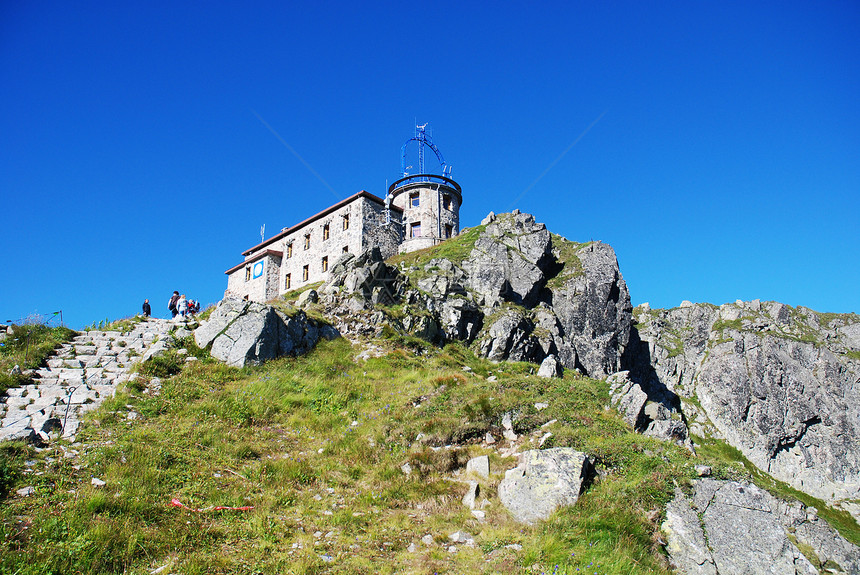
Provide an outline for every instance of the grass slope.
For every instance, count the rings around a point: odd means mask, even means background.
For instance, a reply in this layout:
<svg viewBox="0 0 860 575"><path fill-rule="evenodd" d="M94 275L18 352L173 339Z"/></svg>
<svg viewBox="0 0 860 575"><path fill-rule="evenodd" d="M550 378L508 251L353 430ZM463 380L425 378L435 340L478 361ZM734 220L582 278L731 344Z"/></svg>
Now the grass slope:
<svg viewBox="0 0 860 575"><path fill-rule="evenodd" d="M687 485L695 463L711 463L719 477L749 477L735 453L712 446L704 457L695 458L684 449L635 434L609 408L606 382L565 375L564 379L544 380L531 375L535 366L522 363L493 364L454 344L440 350L411 339L407 348L390 340L369 343L381 356L363 360L356 357L364 348L342 339L321 343L313 353L240 370L216 362L186 340L199 361L187 364L173 356L143 366L142 374L165 376L156 395L138 383L99 407L81 432L79 446L58 445L39 452L18 443L0 448L0 484L8 490L31 485L35 492L27 497L9 496L0 510L0 573L104 573L143 574L162 566L175 573L524 573L667 573L657 534L662 512L676 484ZM516 461L479 442L489 430L500 439L501 420L506 412L515 413L515 430L525 445L551 432L543 447L572 446L591 455L600 474L578 502L531 528L513 522L495 497L499 482ZM492 477L481 482L482 497L489 501L483 523L459 502L466 491L464 467L470 456L490 455ZM447 536L460 528L472 534L477 545L450 552ZM214 510L213 506L254 507L250 511ZM168 506L173 498L200 512ZM102 488L91 485L92 477L107 482ZM429 533L432 545L419 541ZM408 461L411 474L400 471ZM538 411L538 401L550 406Z"/></svg>

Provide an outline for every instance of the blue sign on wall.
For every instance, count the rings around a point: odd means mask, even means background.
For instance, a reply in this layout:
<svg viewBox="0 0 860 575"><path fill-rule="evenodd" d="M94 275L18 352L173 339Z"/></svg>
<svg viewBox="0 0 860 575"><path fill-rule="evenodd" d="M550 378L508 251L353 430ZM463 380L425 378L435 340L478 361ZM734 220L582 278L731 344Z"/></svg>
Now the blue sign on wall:
<svg viewBox="0 0 860 575"><path fill-rule="evenodd" d="M264 267L264 261L260 261L255 263L253 267L253 278L255 279L260 277L263 275Z"/></svg>

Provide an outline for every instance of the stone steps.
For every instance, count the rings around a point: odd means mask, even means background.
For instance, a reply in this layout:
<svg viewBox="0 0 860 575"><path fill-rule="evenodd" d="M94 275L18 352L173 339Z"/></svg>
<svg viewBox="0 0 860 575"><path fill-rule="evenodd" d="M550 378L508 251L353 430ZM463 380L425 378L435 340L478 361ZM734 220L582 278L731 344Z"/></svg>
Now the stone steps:
<svg viewBox="0 0 860 575"><path fill-rule="evenodd" d="M0 398L0 441L16 439L35 441L47 441L51 432L62 430L62 438L74 440L82 414L96 408L105 399L114 395L119 384L129 380L129 370L155 349L164 347L163 340L168 339L170 329L177 326L176 322L151 318L135 325L129 333L90 331L82 333L71 342L63 345L46 362L46 367L40 368L34 373L38 383L8 390L6 395Z"/></svg>

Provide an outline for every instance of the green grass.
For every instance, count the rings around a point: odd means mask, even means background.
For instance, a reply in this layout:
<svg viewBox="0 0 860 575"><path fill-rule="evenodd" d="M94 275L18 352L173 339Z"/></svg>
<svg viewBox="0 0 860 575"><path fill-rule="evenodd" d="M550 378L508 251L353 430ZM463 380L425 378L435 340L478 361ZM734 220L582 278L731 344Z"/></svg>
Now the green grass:
<svg viewBox="0 0 860 575"><path fill-rule="evenodd" d="M84 331L116 331L122 333L128 333L139 323L145 319L142 315L137 315L129 317L113 320L106 319L92 324L84 328Z"/></svg>
<svg viewBox="0 0 860 575"><path fill-rule="evenodd" d="M456 264L460 264L468 258L477 240L486 227L481 225L469 229L455 237L444 241L435 246L408 253L395 255L386 262L397 267L402 264L423 268L431 259L447 259Z"/></svg>
<svg viewBox="0 0 860 575"><path fill-rule="evenodd" d="M12 325L13 334L0 342L0 394L5 393L6 389L30 383L30 378L24 375L11 375L10 370L17 364L22 370L40 368L56 348L75 337L78 333L63 326L53 327L43 324Z"/></svg>
<svg viewBox="0 0 860 575"><path fill-rule="evenodd" d="M303 292L311 290L315 290L322 286L324 282L320 281L319 282L315 282L294 290L289 291L279 296L278 300L288 301L292 301L298 298Z"/></svg>
<svg viewBox="0 0 860 575"><path fill-rule="evenodd" d="M582 263L578 256L578 252L584 248L589 246L592 242L581 243L573 242L561 236L555 234L551 234L552 242L557 261L560 266L557 274L548 280L547 285L550 289L556 289L562 287L565 282L574 277L584 274Z"/></svg>
<svg viewBox="0 0 860 575"><path fill-rule="evenodd" d="M755 473L733 462L738 455L712 447L697 459L681 447L635 434L608 405L607 383L567 373L563 379L547 380L531 376L534 364L485 361L458 343L439 349L421 341L376 340L384 355L364 361L355 358L364 347L340 339L321 342L311 354L241 369L226 367L183 340L196 362L148 362L140 371L164 378L158 395L136 384L106 401L80 430L80 459L65 458L59 445L38 453L23 444L0 449L0 486L7 490L32 484L34 496L8 498L0 510L0 573L146 573L165 564L175 573L526 573L667 573L657 540L662 511L677 484L689 483L696 463L708 463L737 477ZM553 432L543 447L571 446L590 454L600 474L576 505L559 511L547 521L531 528L514 522L495 497L500 480L516 461L479 442L488 431L500 439L504 414L514 413L514 429L525 441ZM466 486L453 480L471 456L490 455L492 476L481 485L489 504L484 522L478 522L460 502ZM459 528L476 537L476 547L449 554L444 543ZM198 512L167 506L174 497L191 508L211 510ZM255 507L249 511L211 511L212 506ZM438 542L429 548L418 540L428 533ZM102 489L89 484L92 476L108 482ZM408 461L413 471L407 476L399 468ZM407 552L410 541L419 544L418 552ZM522 545L521 552L505 548L509 544ZM550 404L538 412L536 402Z"/></svg>

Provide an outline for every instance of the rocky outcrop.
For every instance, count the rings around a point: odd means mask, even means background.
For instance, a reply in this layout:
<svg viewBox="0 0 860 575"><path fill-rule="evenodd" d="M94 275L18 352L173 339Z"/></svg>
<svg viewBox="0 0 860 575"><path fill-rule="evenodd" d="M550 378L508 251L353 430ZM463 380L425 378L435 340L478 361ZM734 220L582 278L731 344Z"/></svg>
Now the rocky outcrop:
<svg viewBox="0 0 860 575"><path fill-rule="evenodd" d="M211 355L235 367L241 367L248 363L259 363L285 355L299 355L311 350L321 336L331 340L339 335L333 327L308 318L302 310L290 315L272 306L225 297L209 317L194 333L196 344L202 348L211 347Z"/></svg>
<svg viewBox="0 0 860 575"><path fill-rule="evenodd" d="M629 292L621 274L614 251L609 245L596 242L577 250L575 255L580 262L582 271L565 278L559 287L552 290L551 305L565 337L559 350L563 362L569 367L581 366L586 373L594 377L603 377L622 369L621 358L628 343L632 318Z"/></svg>
<svg viewBox="0 0 860 575"><path fill-rule="evenodd" d="M691 447L688 437L688 430L682 414L677 404L676 398L672 399L665 391L659 392L656 386L648 386L649 392L644 391L642 385L632 379L629 371L624 370L606 377L610 387L611 403L619 412L624 420L635 430L648 436L684 443L687 447Z"/></svg>
<svg viewBox="0 0 860 575"><path fill-rule="evenodd" d="M438 257L398 269L383 262L378 251L344 256L334 267L328 283L322 289L327 312L337 316L344 308L368 310L375 304L405 304L418 320L390 314L388 322L395 328L437 343L460 341L473 346L479 354L494 360L516 360L540 363L549 355L555 355L563 366L598 378L621 369L621 359L630 336L631 308L629 295L611 246L599 243L577 244L553 235L530 215L517 212L491 216L472 235L474 243L457 246L461 253L469 250L463 260ZM350 326L346 329L370 334L380 326Z"/></svg>
<svg viewBox="0 0 860 575"><path fill-rule="evenodd" d="M816 510L795 501L781 501L755 486L743 483L705 479L695 482L690 497L677 488L675 498L667 507L662 530L666 538L670 560L679 573L720 575L740 573L780 575L816 575L821 567L827 573L860 573L860 549L844 539L824 521L818 518Z"/></svg>
<svg viewBox="0 0 860 575"><path fill-rule="evenodd" d="M355 295L373 304L391 304L397 302L402 294L402 284L397 269L384 263L379 248L371 248L356 256L349 253L342 255L332 268L329 279L325 286L325 294L336 294Z"/></svg>
<svg viewBox="0 0 860 575"><path fill-rule="evenodd" d="M668 310L637 309L638 329L633 336L638 352L631 364L639 381L658 382L682 397L697 399L683 406L694 433L724 438L761 469L800 490L830 502L860 498L860 366L857 334L860 330L860 319L855 315L820 314L804 308L792 308L778 303L753 301L714 306L699 304Z"/></svg>
<svg viewBox="0 0 860 575"><path fill-rule="evenodd" d="M537 303L541 291L547 280L545 273L552 260L552 246L550 234L544 224L536 223L532 214L514 213L495 218L485 228L475 243L468 258L463 263L463 267L468 270L468 286L474 292L477 304L487 307L492 307L503 302L509 302L526 306L531 306Z"/></svg>
<svg viewBox="0 0 860 575"><path fill-rule="evenodd" d="M498 488L498 495L501 502L516 520L528 524L547 519L558 507L575 504L589 476L591 468L587 455L569 448L554 448L545 450L530 450L521 454L519 465L507 471Z"/></svg>

